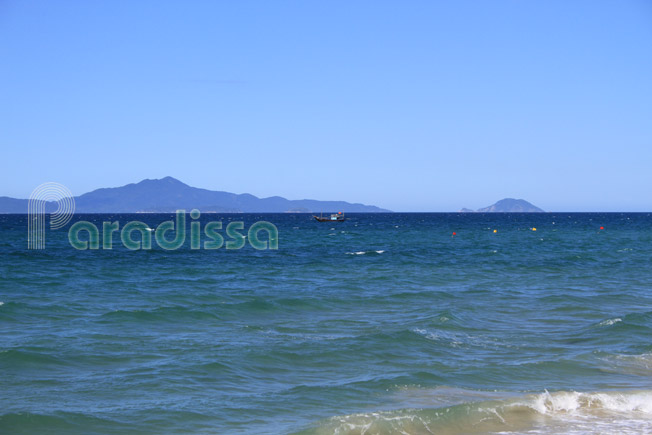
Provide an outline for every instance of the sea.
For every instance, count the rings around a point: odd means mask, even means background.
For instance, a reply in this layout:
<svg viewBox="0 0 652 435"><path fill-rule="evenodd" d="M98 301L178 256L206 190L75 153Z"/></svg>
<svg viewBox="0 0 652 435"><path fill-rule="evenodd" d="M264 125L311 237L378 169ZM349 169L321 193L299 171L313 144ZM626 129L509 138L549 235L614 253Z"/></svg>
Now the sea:
<svg viewBox="0 0 652 435"><path fill-rule="evenodd" d="M383 214L349 214L345 222L317 222L309 214L204 214L194 221L203 229L211 222L221 222L225 247L205 250L203 231L200 249L192 249L189 239L178 249L126 249L118 232L112 233L113 249L103 249L103 223L140 221L153 228L176 218L170 214L77 215L62 230L45 229L45 249L28 249L27 215L0 215L0 434L17 434L631 434L652 433L652 215L645 213L391 213ZM255 222L269 222L278 230L278 249L254 249L248 236L240 249L226 249L227 225L239 221L244 236ZM77 250L69 241L73 223L90 221L100 230L98 249Z"/></svg>

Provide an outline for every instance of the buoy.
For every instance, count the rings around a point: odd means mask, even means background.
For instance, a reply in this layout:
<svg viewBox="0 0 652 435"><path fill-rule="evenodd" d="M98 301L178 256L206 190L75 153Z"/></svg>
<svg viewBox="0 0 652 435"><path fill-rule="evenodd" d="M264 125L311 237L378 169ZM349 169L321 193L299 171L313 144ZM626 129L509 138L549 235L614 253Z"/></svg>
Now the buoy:
<svg viewBox="0 0 652 435"><path fill-rule="evenodd" d="M532 231L537 231L536 227L534 227L533 226Z"/></svg>
<svg viewBox="0 0 652 435"><path fill-rule="evenodd" d="M495 229L494 228L493 233L497 233L497 229Z"/></svg>
<svg viewBox="0 0 652 435"><path fill-rule="evenodd" d="M604 227L602 226L601 225L600 230L604 230Z"/></svg>
<svg viewBox="0 0 652 435"><path fill-rule="evenodd" d="M453 232L452 235L455 236L456 234L456 232Z"/></svg>

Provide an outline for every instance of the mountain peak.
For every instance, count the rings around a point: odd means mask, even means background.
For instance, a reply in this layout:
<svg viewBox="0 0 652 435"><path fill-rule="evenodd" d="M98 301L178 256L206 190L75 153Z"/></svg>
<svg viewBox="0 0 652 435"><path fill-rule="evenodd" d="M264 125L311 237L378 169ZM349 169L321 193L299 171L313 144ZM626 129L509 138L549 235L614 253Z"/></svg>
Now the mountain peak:
<svg viewBox="0 0 652 435"><path fill-rule="evenodd" d="M169 188L186 188L191 187L181 181L170 176L168 176L158 179L144 179L139 182L128 185L126 186L134 186L152 188L158 188L162 189Z"/></svg>
<svg viewBox="0 0 652 435"><path fill-rule="evenodd" d="M135 184L148 183L156 183L160 184L164 183L171 184L181 184L185 185L185 183L181 182L181 181L170 176L168 176L158 179L144 179L138 183Z"/></svg>

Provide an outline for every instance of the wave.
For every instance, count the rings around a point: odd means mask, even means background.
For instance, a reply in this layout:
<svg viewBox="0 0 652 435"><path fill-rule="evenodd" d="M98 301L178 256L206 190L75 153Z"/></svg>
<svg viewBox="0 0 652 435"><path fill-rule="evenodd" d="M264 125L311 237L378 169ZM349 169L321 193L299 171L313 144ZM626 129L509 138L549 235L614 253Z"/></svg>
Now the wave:
<svg viewBox="0 0 652 435"><path fill-rule="evenodd" d="M608 364L602 369L607 372L620 373L631 375L645 376L646 377L652 375L652 353L644 353L646 354L630 355L608 355L600 358Z"/></svg>
<svg viewBox="0 0 652 435"><path fill-rule="evenodd" d="M437 408L416 408L353 414L329 418L315 427L305 430L302 434L427 434L469 434L490 433L513 434L586 434L609 433L635 434L652 432L652 391L608 392L590 392L561 391L552 393L546 392L519 397L459 404Z"/></svg>
<svg viewBox="0 0 652 435"><path fill-rule="evenodd" d="M129 322L152 321L166 322L188 320L214 320L219 318L217 313L204 310L200 310L177 306L159 307L154 309L118 310L104 313L100 317L100 323L111 322Z"/></svg>
<svg viewBox="0 0 652 435"><path fill-rule="evenodd" d="M622 319L620 318L615 318L613 319L608 319L603 321L598 324L598 326L610 326L622 321Z"/></svg>
<svg viewBox="0 0 652 435"><path fill-rule="evenodd" d="M387 251L383 250L370 250L368 251L362 251L350 252L346 252L347 255L356 255L375 254L382 254Z"/></svg>
<svg viewBox="0 0 652 435"><path fill-rule="evenodd" d="M444 345L455 348L467 348L498 349L510 348L514 346L484 335L474 335L461 331L448 331L444 330L432 331L420 328L415 328L410 331L423 337L428 340L438 342Z"/></svg>

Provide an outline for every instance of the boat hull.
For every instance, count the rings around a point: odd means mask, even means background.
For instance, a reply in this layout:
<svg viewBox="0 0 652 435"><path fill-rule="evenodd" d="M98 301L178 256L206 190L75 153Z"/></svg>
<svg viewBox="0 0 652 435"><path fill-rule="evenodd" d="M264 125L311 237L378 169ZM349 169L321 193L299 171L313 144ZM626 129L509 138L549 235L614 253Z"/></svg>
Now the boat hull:
<svg viewBox="0 0 652 435"><path fill-rule="evenodd" d="M326 217L313 216L317 221L322 222L341 222L346 220L346 218L342 217L341 218L333 219Z"/></svg>

